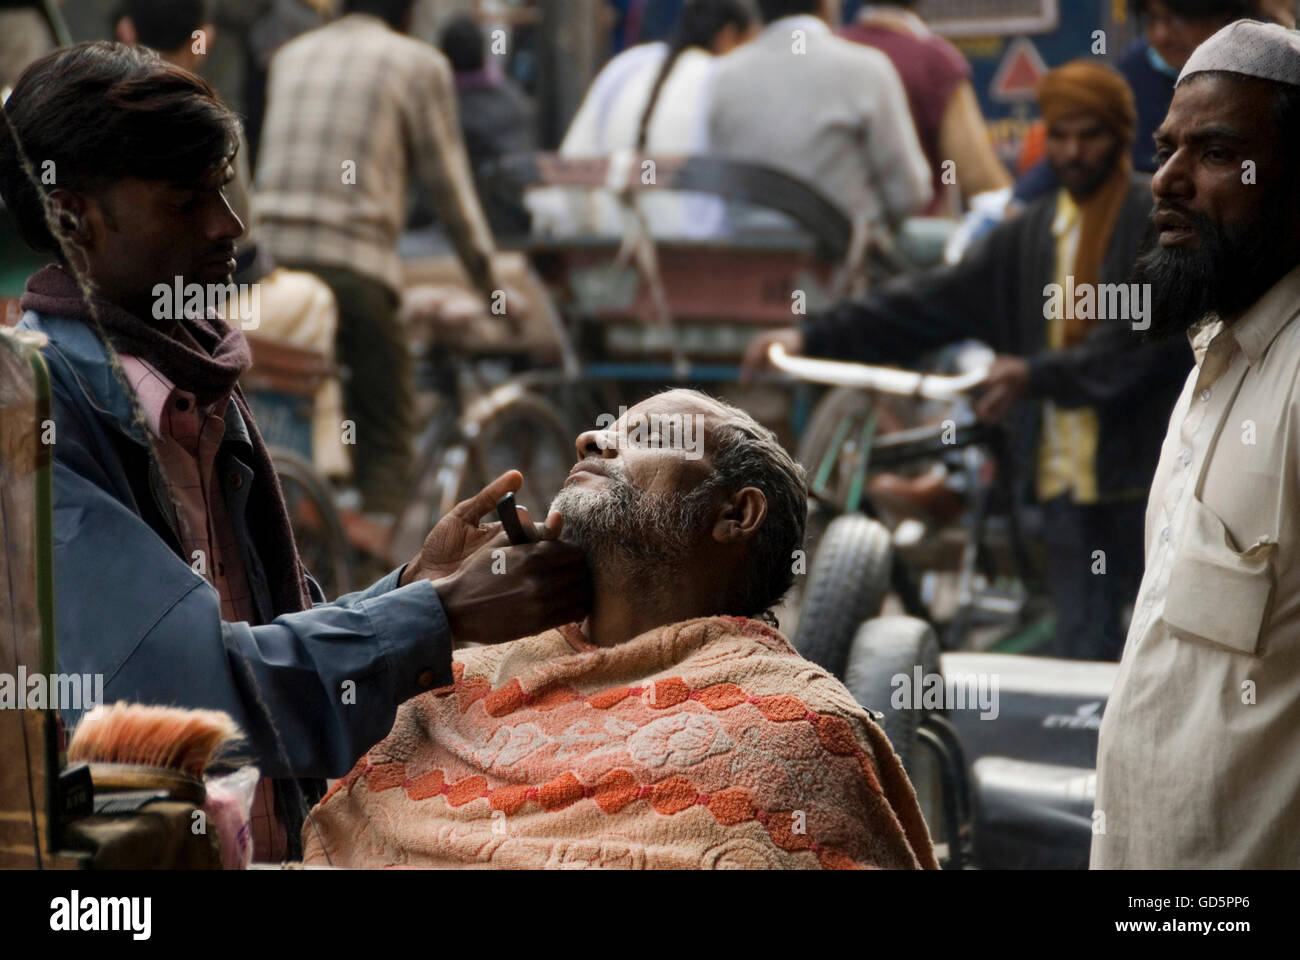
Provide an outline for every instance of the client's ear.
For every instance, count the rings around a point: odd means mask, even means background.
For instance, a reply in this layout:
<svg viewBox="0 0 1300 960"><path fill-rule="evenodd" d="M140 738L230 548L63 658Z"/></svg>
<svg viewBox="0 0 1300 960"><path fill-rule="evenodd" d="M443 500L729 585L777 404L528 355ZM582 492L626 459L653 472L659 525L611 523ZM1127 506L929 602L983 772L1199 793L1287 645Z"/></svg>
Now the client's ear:
<svg viewBox="0 0 1300 960"><path fill-rule="evenodd" d="M753 487L744 487L724 501L712 531L713 539L721 543L739 542L752 537L765 520L767 509L766 498L761 491Z"/></svg>

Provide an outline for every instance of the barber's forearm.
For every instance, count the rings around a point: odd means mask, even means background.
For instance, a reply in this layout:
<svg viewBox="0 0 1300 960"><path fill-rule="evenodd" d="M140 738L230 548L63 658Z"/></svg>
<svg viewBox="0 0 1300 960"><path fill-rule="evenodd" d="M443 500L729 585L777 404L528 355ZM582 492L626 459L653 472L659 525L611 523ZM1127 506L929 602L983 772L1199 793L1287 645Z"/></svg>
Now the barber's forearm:
<svg viewBox="0 0 1300 960"><path fill-rule="evenodd" d="M368 748L388 734L398 705L419 693L452 683L450 629L433 585L424 580L347 606L325 605L301 613L284 615L268 625L223 624L223 635L239 695L238 700L264 772L276 775L341 776ZM256 704L259 698L272 718L287 757L282 758Z"/></svg>

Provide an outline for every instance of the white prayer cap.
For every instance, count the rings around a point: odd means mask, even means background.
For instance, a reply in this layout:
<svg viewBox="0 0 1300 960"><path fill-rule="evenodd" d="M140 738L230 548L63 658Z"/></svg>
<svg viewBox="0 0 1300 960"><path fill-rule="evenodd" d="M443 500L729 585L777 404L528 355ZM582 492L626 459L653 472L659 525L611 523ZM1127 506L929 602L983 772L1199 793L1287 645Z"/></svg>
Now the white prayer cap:
<svg viewBox="0 0 1300 960"><path fill-rule="evenodd" d="M1195 49L1179 75L1179 85L1193 74L1210 71L1221 71L1293 85L1300 85L1300 31L1289 30L1277 24L1267 24L1251 20L1238 20L1221 29Z"/></svg>

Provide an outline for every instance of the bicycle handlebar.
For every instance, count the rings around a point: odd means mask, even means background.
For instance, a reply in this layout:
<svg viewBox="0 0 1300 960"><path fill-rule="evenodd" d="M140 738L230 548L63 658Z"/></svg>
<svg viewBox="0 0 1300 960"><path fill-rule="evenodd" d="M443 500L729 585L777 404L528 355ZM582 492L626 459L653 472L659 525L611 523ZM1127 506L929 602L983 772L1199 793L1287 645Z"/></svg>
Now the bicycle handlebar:
<svg viewBox="0 0 1300 960"><path fill-rule="evenodd" d="M769 347L768 356L773 367L797 379L831 385L844 386L942 402L950 402L979 385L987 375L989 369L983 368L958 376L936 375L863 364L789 356L781 344L775 343Z"/></svg>

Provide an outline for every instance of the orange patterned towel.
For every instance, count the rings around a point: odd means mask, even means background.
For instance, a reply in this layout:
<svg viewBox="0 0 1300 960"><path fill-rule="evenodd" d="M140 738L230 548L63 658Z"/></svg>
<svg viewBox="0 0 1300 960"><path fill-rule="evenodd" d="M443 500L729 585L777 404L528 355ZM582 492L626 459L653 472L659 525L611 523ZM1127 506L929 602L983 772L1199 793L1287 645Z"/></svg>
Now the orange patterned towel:
<svg viewBox="0 0 1300 960"><path fill-rule="evenodd" d="M931 841L909 782L883 733L837 679L799 656L782 635L754 620L716 616L661 627L612 648L594 647L574 625L510 643L456 653L455 685L418 696L400 707L393 729L321 801L303 832L306 861L352 867L849 868L936 868Z"/></svg>

